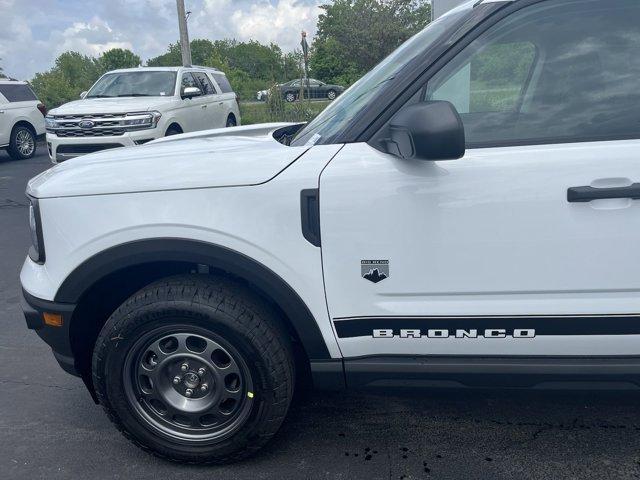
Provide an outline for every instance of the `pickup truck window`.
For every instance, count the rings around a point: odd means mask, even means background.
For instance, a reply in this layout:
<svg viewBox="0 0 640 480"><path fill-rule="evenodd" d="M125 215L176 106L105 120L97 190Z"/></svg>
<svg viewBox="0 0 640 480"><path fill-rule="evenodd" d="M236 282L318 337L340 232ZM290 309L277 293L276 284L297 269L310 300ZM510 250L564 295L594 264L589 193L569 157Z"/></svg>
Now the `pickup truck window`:
<svg viewBox="0 0 640 480"><path fill-rule="evenodd" d="M100 78L87 94L86 98L132 97L153 96L173 96L175 91L176 73L167 71L136 71L132 72L112 73L106 74Z"/></svg>

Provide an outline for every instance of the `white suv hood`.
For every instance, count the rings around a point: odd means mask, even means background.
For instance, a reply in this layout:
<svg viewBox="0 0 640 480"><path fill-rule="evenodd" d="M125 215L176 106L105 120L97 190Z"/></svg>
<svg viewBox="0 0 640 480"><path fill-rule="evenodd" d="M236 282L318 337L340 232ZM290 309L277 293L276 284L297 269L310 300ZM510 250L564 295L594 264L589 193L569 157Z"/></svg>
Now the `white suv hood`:
<svg viewBox="0 0 640 480"><path fill-rule="evenodd" d="M111 194L200 188L255 185L269 181L308 150L307 146L289 147L276 141L271 133L277 129L290 124L264 124L253 126L219 129L164 138L142 146L113 149L68 160L55 166L32 179L28 184L27 193L35 198L43 198Z"/></svg>
<svg viewBox="0 0 640 480"><path fill-rule="evenodd" d="M153 110L172 101L173 97L120 97L116 98L97 98L78 100L70 102L49 111L49 115L69 115L102 114L136 112Z"/></svg>

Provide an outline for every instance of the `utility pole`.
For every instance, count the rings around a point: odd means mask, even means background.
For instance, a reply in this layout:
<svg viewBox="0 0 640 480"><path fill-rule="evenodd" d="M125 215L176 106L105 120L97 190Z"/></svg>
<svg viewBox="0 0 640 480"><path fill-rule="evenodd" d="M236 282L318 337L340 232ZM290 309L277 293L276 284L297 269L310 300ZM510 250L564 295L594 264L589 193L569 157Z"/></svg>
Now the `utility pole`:
<svg viewBox="0 0 640 480"><path fill-rule="evenodd" d="M192 62L190 46L187 23L187 13L186 15L184 0L176 0L178 16L181 49L183 66L191 66Z"/></svg>

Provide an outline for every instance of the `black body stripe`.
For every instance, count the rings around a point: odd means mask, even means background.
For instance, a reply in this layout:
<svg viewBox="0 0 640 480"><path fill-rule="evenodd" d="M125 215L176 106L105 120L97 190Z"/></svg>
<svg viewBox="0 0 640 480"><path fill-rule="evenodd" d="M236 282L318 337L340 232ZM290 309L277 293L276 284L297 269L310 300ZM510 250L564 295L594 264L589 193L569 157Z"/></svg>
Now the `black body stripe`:
<svg viewBox="0 0 640 480"><path fill-rule="evenodd" d="M476 329L480 335L485 330L503 329L507 335L512 335L515 329L534 329L536 336L545 335L640 335L640 315L630 315L590 316L569 316L509 317L505 316L489 317L373 317L339 318L333 320L339 338L347 338L371 336L374 329L392 329L395 335L399 335L401 329L420 329L425 335L428 329L447 330L451 331Z"/></svg>

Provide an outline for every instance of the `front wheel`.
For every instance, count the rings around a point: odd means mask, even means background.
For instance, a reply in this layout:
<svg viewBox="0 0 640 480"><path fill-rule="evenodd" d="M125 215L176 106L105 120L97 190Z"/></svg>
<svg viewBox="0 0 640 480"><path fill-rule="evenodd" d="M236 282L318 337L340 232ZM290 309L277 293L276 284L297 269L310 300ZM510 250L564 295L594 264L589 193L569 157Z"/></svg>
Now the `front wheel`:
<svg viewBox="0 0 640 480"><path fill-rule="evenodd" d="M93 359L93 380L100 402L113 422L134 443L164 458L193 463L225 463L241 459L260 449L278 430L286 414L293 393L294 371L288 338L273 311L258 297L241 285L224 278L185 275L162 280L145 288L126 301L107 321L97 341Z"/></svg>
<svg viewBox="0 0 640 480"><path fill-rule="evenodd" d="M32 130L24 126L19 126L14 128L11 134L9 146L7 150L11 158L15 160L19 160L31 158L36 154L36 139Z"/></svg>

